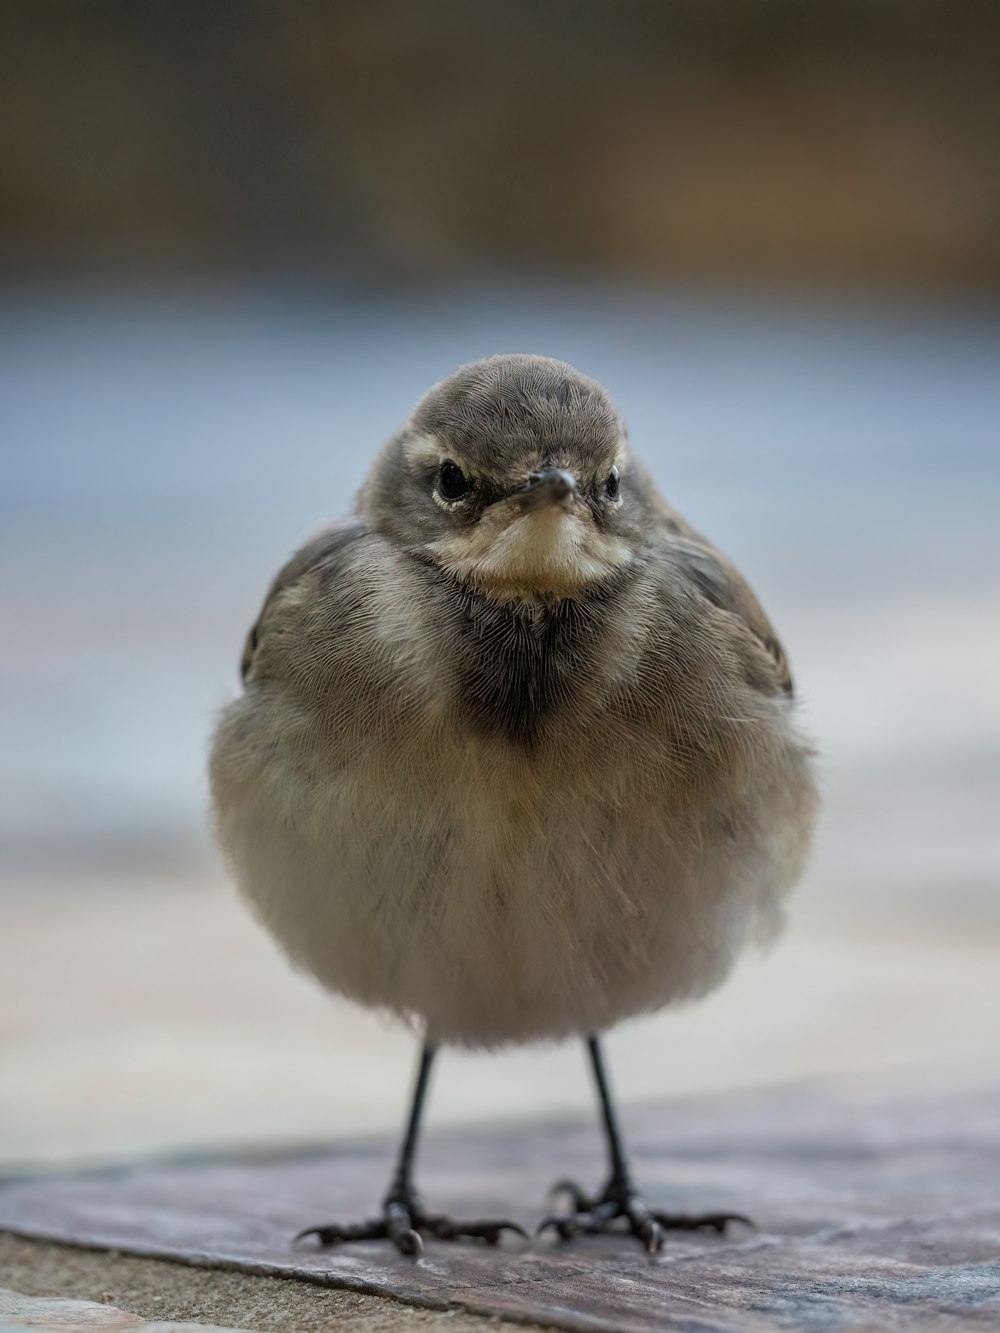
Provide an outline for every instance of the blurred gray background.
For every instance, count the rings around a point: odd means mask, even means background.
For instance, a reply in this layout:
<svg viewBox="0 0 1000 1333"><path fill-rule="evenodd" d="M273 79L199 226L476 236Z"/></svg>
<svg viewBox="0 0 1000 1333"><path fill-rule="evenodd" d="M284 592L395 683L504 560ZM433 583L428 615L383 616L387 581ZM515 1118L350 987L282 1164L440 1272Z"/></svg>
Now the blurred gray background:
<svg viewBox="0 0 1000 1333"><path fill-rule="evenodd" d="M348 508L372 453L428 385L463 361L498 351L535 350L570 360L605 382L670 500L737 560L788 643L805 714L823 752L826 811L819 847L781 947L702 1006L625 1025L610 1043L619 1086L629 1099L812 1075L925 1071L943 1079L1000 1057L1000 617L1000 177L997 7L986 4L789 2L459 4L47 3L0 8L0 1089L0 1161L61 1161L198 1145L307 1138L395 1126L409 1073L411 1037L296 977L231 895L207 834L204 752L213 714L236 690L239 646L275 567L313 527ZM580 1054L573 1048L447 1059L433 1103L437 1120L581 1109L590 1103Z"/></svg>

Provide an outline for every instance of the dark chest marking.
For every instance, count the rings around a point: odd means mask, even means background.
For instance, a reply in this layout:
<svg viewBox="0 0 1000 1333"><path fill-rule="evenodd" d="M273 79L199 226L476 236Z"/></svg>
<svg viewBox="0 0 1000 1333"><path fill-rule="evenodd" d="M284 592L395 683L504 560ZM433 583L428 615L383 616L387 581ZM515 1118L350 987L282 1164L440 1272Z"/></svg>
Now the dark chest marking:
<svg viewBox="0 0 1000 1333"><path fill-rule="evenodd" d="M532 749L541 741L547 721L556 710L573 706L582 684L592 676L604 634L602 624L610 609L608 593L582 600L563 600L550 607L499 606L462 590L456 621L456 660L453 666L461 721L486 735L501 735L514 744Z"/></svg>

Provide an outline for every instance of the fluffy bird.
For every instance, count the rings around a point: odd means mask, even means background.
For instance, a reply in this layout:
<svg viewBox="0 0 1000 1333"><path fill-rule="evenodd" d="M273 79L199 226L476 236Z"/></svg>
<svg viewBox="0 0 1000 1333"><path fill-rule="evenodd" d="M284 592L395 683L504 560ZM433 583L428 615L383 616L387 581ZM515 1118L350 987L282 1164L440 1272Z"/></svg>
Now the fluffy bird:
<svg viewBox="0 0 1000 1333"><path fill-rule="evenodd" d="M423 1039L416 1086L398 1164L378 1218L307 1229L322 1242L387 1238L406 1254L420 1253L421 1237L497 1239L512 1222L460 1221L427 1212L414 1188L413 1165L432 1060L443 1043L478 1048L578 1037L588 1044L607 1137L611 1175L595 1196L563 1181L569 1203L543 1222L563 1237L623 1226L656 1251L669 1228L724 1228L741 1214L680 1215L652 1209L633 1184L603 1064L599 1036L622 1019L707 993L723 981L743 948L773 939L782 924L783 902L804 866L817 805L811 746L797 726L787 657L756 598L731 564L662 500L602 386L565 363L541 356L501 355L467 365L433 387L374 461L352 515L317 534L278 572L242 653L243 695L223 713L209 763L218 838L242 892L294 962L331 990L404 1019Z"/></svg>

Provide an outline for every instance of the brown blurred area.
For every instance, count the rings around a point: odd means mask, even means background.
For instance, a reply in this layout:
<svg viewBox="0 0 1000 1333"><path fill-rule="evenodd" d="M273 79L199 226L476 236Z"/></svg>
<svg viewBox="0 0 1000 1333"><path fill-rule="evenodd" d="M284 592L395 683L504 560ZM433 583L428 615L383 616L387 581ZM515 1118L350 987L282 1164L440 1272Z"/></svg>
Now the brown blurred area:
<svg viewBox="0 0 1000 1333"><path fill-rule="evenodd" d="M580 0L406 3L402 0L329 3L151 0L140 3L10 0L0 9L0 260L7 271L300 268L375 282L530 267L557 272L904 289L979 291L1000 286L1000 5L959 0L641 0L621 5Z"/></svg>
<svg viewBox="0 0 1000 1333"><path fill-rule="evenodd" d="M949 1083L1000 1065L1000 618L1000 376L1000 0L365 0L0 0L0 1123L0 1168L393 1131L400 1113L413 1038L295 973L238 901L211 846L204 755L213 719L238 688L237 659L274 571L317 525L349 509L372 456L427 386L463 362L504 350L563 357L606 384L669 501L731 556L758 592L792 654L804 722L822 752L825 821L782 948L697 1007L653 1015L615 1032L610 1062L624 1102L811 1078L929 1071ZM435 1122L581 1113L591 1095L574 1046L487 1056L448 1053L435 1094Z"/></svg>

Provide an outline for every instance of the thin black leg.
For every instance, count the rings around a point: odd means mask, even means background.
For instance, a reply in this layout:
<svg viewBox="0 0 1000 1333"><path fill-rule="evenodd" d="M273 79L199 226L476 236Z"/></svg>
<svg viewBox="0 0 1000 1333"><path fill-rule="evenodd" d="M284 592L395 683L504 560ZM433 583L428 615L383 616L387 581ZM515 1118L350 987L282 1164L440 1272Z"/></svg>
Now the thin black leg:
<svg viewBox="0 0 1000 1333"><path fill-rule="evenodd" d="M592 1066L593 1074L599 1097L607 1142L611 1180L625 1184L628 1180L628 1170L620 1131L611 1095L599 1039L595 1036L590 1036L586 1043Z"/></svg>
<svg viewBox="0 0 1000 1333"><path fill-rule="evenodd" d="M393 1182L393 1188L409 1190L412 1185L413 1165L422 1122L424 1105L429 1084L431 1070L437 1048L425 1042L421 1051L407 1125Z"/></svg>
<svg viewBox="0 0 1000 1333"><path fill-rule="evenodd" d="M643 1242L649 1252L654 1253L661 1249L666 1230L711 1230L722 1234L729 1222L736 1221L753 1225L743 1214L721 1213L687 1215L662 1212L649 1207L631 1180L621 1134L598 1038L592 1035L586 1042L599 1098L607 1145L610 1171L608 1182L600 1195L591 1197L574 1182L564 1180L557 1183L553 1192L569 1195L573 1205L572 1211L564 1214L549 1214L542 1222L539 1232L552 1227L564 1241L576 1235L610 1231L619 1219L624 1219L629 1231Z"/></svg>
<svg viewBox="0 0 1000 1333"><path fill-rule="evenodd" d="M383 1204L384 1215L389 1236L404 1253L419 1253L422 1248L419 1235L413 1228L413 1215L417 1198L413 1186L413 1168L431 1070L436 1052L434 1045L425 1042L421 1051L407 1125L395 1173Z"/></svg>
<svg viewBox="0 0 1000 1333"><path fill-rule="evenodd" d="M405 1255L418 1256L423 1248L421 1233L445 1240L465 1238L496 1244L505 1229L526 1235L520 1225L507 1221L484 1220L465 1222L426 1212L413 1184L413 1171L432 1066L437 1048L426 1042L421 1051L408 1119L395 1171L383 1202L381 1218L357 1224L332 1224L309 1228L299 1233L295 1240L314 1234L323 1246L352 1241L388 1239Z"/></svg>

